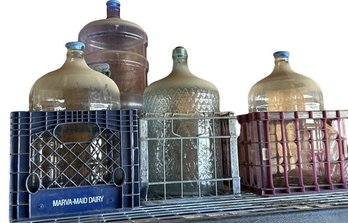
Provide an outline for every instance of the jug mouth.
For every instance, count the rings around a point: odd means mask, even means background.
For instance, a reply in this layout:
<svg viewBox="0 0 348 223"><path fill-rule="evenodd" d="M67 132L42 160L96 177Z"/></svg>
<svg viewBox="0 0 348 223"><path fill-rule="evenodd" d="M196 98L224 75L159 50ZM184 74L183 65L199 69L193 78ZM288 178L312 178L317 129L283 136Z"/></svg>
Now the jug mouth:
<svg viewBox="0 0 348 223"><path fill-rule="evenodd" d="M77 41L70 41L72 42L67 42L65 45L65 46L67 49L76 50L84 50L85 48L85 44L83 42Z"/></svg>
<svg viewBox="0 0 348 223"><path fill-rule="evenodd" d="M117 8L115 7L120 7L120 2L117 0L109 0L109 2L108 0L106 4L108 8L109 7L112 7Z"/></svg>
<svg viewBox="0 0 348 223"><path fill-rule="evenodd" d="M276 58L289 58L289 53L290 55L289 51L277 51L272 55Z"/></svg>

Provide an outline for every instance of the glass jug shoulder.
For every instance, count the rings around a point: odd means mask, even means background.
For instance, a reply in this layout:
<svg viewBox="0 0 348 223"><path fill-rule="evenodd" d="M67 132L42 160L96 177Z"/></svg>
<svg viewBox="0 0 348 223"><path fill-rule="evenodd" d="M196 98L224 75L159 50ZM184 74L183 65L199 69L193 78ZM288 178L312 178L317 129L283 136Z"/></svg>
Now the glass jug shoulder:
<svg viewBox="0 0 348 223"><path fill-rule="evenodd" d="M285 51L278 51L274 53L275 63L274 68L271 74L256 83L249 91L248 98L249 112L260 112L283 111L307 111L324 110L324 104L322 91L318 83L312 79L304 75L294 72L290 66L289 61L289 52Z"/></svg>

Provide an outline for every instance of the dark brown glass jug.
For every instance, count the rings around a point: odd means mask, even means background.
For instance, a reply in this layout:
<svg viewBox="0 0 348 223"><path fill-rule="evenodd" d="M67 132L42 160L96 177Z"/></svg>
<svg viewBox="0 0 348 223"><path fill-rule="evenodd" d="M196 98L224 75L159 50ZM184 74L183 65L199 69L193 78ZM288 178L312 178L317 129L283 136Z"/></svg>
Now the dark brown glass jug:
<svg viewBox="0 0 348 223"><path fill-rule="evenodd" d="M147 85L147 80L148 64L146 56L148 41L147 35L143 29L138 25L132 22L124 20L120 18L120 2L116 0L109 0L107 3L107 18L93 21L84 26L79 33L78 39L86 44L86 60L88 64L92 66L96 64L105 63L109 64L110 68L110 76L116 83L120 89L121 99L121 108L141 109L143 102L143 93Z"/></svg>

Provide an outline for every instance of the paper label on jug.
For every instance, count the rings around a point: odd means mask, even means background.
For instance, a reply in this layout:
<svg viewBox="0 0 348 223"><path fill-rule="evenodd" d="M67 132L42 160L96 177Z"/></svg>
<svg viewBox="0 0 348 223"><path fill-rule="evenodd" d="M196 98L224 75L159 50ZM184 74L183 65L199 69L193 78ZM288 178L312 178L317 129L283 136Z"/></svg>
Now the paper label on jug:
<svg viewBox="0 0 348 223"><path fill-rule="evenodd" d="M319 111L320 109L320 105L319 103L311 102L309 103L305 103L305 111Z"/></svg>

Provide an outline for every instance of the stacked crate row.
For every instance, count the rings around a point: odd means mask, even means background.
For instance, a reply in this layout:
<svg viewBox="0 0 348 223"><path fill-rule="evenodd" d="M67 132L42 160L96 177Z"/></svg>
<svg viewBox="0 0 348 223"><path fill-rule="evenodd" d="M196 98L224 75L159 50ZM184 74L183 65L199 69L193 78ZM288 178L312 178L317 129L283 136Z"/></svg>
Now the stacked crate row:
<svg viewBox="0 0 348 223"><path fill-rule="evenodd" d="M19 222L27 220L42 220L60 218L71 216L114 212L119 210L132 209L140 206L142 200L146 206L146 201L164 201L174 198L195 198L209 196L216 196L240 193L240 183L238 168L236 117L231 113L201 114L164 114L159 119L157 115L146 114L139 116L137 110L106 110L104 111L70 111L48 112L11 112L11 123L10 220ZM197 158L208 146L214 149L214 153L210 154L212 172L207 175L203 174L201 169L193 156L192 165L196 165L190 172L192 178L185 178L186 172L173 182L165 177L171 170L164 171L162 176L155 181L146 177L148 161L153 145L170 141L170 149L181 150L180 156L187 156L188 152ZM67 141L61 134L60 128L77 125L91 126L98 129L98 135L83 136L81 141ZM161 138L153 138L150 133L149 128L159 123L164 127L157 130L167 133ZM197 127L201 134L193 135L186 131L176 134L187 123ZM148 196L148 190L154 188L161 188L159 197ZM179 193L173 196L167 188L174 185L180 188ZM195 185L193 190L186 191L185 185ZM173 148L173 144L182 146ZM177 168L184 170L183 165ZM166 162L164 155L162 162Z"/></svg>
<svg viewBox="0 0 348 223"><path fill-rule="evenodd" d="M173 69L170 75L146 89L148 65L146 58L147 34L135 24L125 23L119 18L119 1L113 0L107 2L109 20L102 21L103 25L92 22L83 29L78 37L90 47L96 46L96 42L102 44L94 49L90 48L86 57L90 66L99 66L107 62L112 68L107 72L121 87L122 110L82 111L63 106L67 111L41 111L42 104L28 112L11 112L10 221L45 220L81 215L100 214L135 208L153 202L162 203L172 199L187 199L240 194L245 191L263 195L299 194L347 189L347 171L348 148L347 141L348 111L322 111L321 103L304 103L306 111L308 106L318 111L297 112L291 109L294 103L287 103L287 107L274 110L288 110L292 112L262 112L258 109L272 111L268 98L257 95L270 90L255 84L256 99L265 99L266 105L259 105L260 100L256 100L252 113L236 116L230 112L225 113L219 112L219 95L215 86L191 74L187 66L187 52L182 46L173 50ZM107 38L111 43L118 42L121 49L106 49L102 41L97 41L104 32L104 25L122 28L119 35L109 34L114 37L128 37L123 41ZM276 64L273 74L279 74L281 70L289 72L287 51L276 52ZM133 37L125 28L133 28L139 44L131 51L128 45ZM276 88L276 94L288 84L283 80L276 84L270 80L271 86ZM144 113L139 115L142 108L142 93L145 89ZM91 30L98 30L92 39L85 38ZM293 92L284 91L280 98L291 96ZM68 49L74 51L82 49L82 44L78 43L77 47ZM75 134L80 127L88 131L82 134ZM237 121L240 125L240 133L237 132ZM280 63L285 63L286 69L281 68ZM134 86L129 85L129 76ZM123 22L115 26L114 21ZM294 94L298 99L303 95ZM80 95L72 92L73 97ZM48 95L45 89L42 95ZM128 53L122 47L128 48Z"/></svg>

